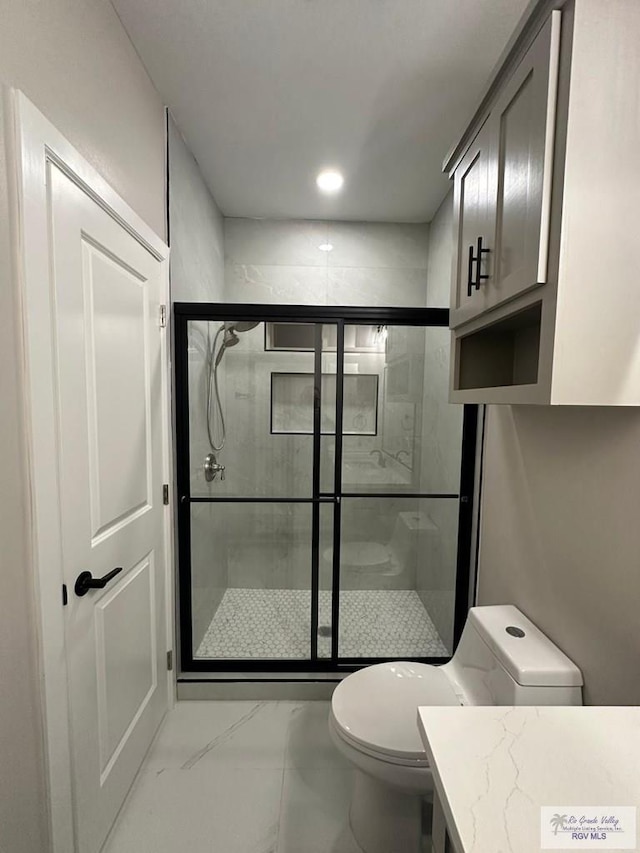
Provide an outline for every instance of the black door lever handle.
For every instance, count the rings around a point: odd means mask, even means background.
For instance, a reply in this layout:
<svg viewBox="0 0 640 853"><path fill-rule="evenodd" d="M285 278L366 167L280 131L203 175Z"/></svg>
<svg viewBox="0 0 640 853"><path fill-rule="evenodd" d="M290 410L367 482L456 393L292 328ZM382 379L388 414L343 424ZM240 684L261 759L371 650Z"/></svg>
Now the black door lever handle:
<svg viewBox="0 0 640 853"><path fill-rule="evenodd" d="M118 574L123 571L122 567L117 567L107 574L100 578L94 578L89 570L81 572L77 578L74 586L74 590L77 596L82 597L91 589L102 589Z"/></svg>

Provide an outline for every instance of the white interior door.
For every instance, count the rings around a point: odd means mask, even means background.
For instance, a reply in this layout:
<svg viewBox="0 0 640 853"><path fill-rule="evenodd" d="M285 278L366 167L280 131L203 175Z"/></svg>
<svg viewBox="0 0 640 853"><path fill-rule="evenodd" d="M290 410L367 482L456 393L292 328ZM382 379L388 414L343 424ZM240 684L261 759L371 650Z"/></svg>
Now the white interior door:
<svg viewBox="0 0 640 853"><path fill-rule="evenodd" d="M98 853L167 707L162 477L163 472L162 339L159 316L163 284L161 264L131 233L53 163L47 164L50 205L54 345L63 571L69 604L64 607L69 693L74 820L77 853ZM76 581L84 571L97 580L116 572L104 588L91 588L83 594Z"/></svg>

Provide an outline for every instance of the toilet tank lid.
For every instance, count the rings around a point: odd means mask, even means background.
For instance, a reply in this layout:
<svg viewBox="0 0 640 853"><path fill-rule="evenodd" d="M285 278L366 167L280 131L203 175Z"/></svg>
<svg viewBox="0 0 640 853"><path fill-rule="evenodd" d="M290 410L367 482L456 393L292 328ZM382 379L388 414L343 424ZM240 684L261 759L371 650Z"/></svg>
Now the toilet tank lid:
<svg viewBox="0 0 640 853"><path fill-rule="evenodd" d="M513 605L496 605L470 608L468 621L490 648L505 669L517 683L523 686L581 686L583 682L581 671L559 648Z"/></svg>

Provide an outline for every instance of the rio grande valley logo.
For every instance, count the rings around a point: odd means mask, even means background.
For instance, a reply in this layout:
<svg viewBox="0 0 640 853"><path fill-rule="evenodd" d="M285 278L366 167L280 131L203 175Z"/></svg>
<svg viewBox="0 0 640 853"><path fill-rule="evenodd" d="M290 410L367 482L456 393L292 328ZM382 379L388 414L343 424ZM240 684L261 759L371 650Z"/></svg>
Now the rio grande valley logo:
<svg viewBox="0 0 640 853"><path fill-rule="evenodd" d="M541 807L541 849L588 849L615 850L636 849L636 808L628 806L608 806L566 807Z"/></svg>

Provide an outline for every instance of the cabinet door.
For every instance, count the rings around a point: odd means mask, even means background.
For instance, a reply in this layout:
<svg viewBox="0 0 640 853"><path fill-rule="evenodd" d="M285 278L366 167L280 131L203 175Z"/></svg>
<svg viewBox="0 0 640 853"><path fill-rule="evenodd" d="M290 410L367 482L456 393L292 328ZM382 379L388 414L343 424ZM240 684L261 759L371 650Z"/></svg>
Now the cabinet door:
<svg viewBox="0 0 640 853"><path fill-rule="evenodd" d="M492 276L486 289L486 307L490 308L538 285L546 283L553 156L560 33L560 12L555 10L540 32L501 94L491 113L491 134L494 147L489 168L494 172L497 189L495 247Z"/></svg>
<svg viewBox="0 0 640 853"><path fill-rule="evenodd" d="M487 306L486 288L488 269L490 261L485 252L478 263L478 239L482 240L484 245L493 244L495 213L495 188L490 187L490 163L492 155L491 124L490 119L482 128L457 168L454 177L454 244L450 326L455 327L471 319L485 310Z"/></svg>

